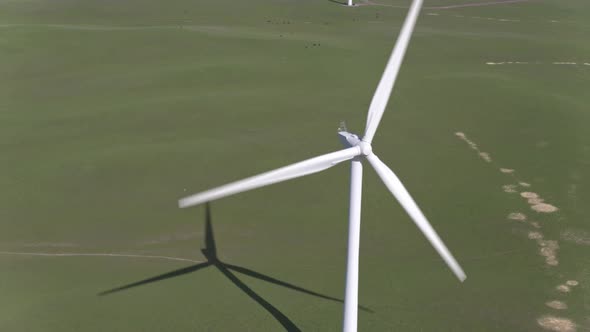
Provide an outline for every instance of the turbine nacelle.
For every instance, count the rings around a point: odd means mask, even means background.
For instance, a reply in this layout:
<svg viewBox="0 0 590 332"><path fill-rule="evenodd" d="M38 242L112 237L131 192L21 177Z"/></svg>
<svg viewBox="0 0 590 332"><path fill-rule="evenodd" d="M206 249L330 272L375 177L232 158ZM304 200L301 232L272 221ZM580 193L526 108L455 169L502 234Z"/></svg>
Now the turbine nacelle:
<svg viewBox="0 0 590 332"><path fill-rule="evenodd" d="M344 130L340 130L338 131L339 139L346 149L347 148L358 146L361 141L361 140L357 135Z"/></svg>
<svg viewBox="0 0 590 332"><path fill-rule="evenodd" d="M358 135L355 134L348 131L345 121L341 121L338 130L338 135L341 142L344 146L345 148L349 148L357 146L359 144L361 140Z"/></svg>
<svg viewBox="0 0 590 332"><path fill-rule="evenodd" d="M370 143L360 139L358 135L349 132L345 130L339 130L338 132L339 138L341 142L345 148L358 147L359 149L359 155L363 156L367 156L372 154L372 147Z"/></svg>

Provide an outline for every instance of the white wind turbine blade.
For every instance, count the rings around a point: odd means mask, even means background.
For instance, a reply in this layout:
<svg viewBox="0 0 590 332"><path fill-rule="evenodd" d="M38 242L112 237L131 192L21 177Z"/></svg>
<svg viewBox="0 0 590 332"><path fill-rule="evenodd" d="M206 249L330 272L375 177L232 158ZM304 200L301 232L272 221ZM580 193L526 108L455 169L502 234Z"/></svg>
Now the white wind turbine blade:
<svg viewBox="0 0 590 332"><path fill-rule="evenodd" d="M193 195L184 198L179 201L179 206L183 208L218 199L238 193L299 177L322 171L344 161L351 159L360 154L360 148L356 147L353 147L316 157L271 171L254 176Z"/></svg>
<svg viewBox="0 0 590 332"><path fill-rule="evenodd" d="M371 143L386 107L402 62L416 22L418 16L422 5L423 0L414 0L411 6L387 65L374 95L369 108L366 127L363 142Z"/></svg>
<svg viewBox="0 0 590 332"><path fill-rule="evenodd" d="M396 198L428 240L454 273L460 281L465 281L466 275L462 269L428 221L412 198L399 179L388 166L383 163L376 155L370 153L367 158L389 190Z"/></svg>

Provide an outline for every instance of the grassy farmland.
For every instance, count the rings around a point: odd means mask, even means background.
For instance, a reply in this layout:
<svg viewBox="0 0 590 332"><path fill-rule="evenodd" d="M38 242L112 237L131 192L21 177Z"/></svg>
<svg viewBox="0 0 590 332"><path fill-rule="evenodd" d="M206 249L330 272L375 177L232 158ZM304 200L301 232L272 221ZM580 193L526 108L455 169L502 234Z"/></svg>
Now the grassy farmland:
<svg viewBox="0 0 590 332"><path fill-rule="evenodd" d="M304 331L338 331L341 327L342 303L237 272L224 273L223 267L191 268L203 261L205 208L177 209L178 197L340 148L335 132L340 120L346 120L351 131L363 131L368 105L403 20L409 1L382 0L352 9L327 0L186 1L0 0L0 291L0 331L279 331L286 326ZM544 0L485 6L451 7L474 0L427 0L388 108L374 142L374 149L399 175L468 274L465 284L459 284L369 167L365 167L359 303L369 310L359 312L359 331L537 331L553 327L566 331L590 330L590 136L590 9L584 0L553 1ZM343 299L349 170L345 163L324 173L213 202L210 218L220 260L329 297ZM559 210L551 213L535 212L519 192L534 192ZM101 292L156 276L162 279L102 296ZM546 246L552 247L558 264L548 264ZM568 309L549 308L548 301L564 302ZM522 221L507 218L514 212L527 215ZM477 150L455 135L461 131ZM569 280L580 284L557 290ZM547 317L561 318L548 327ZM490 163L477 153L489 153Z"/></svg>

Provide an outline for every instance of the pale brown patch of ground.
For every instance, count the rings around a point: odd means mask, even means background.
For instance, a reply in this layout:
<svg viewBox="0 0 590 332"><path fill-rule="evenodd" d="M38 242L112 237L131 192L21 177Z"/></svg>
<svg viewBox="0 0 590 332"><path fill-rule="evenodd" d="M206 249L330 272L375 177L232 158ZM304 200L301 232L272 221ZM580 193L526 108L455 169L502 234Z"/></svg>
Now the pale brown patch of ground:
<svg viewBox="0 0 590 332"><path fill-rule="evenodd" d="M547 248L552 255L549 256L556 256L556 253L559 248L560 248L558 242L554 240L539 240L539 242L543 242L543 247L541 248Z"/></svg>
<svg viewBox="0 0 590 332"><path fill-rule="evenodd" d="M579 282L575 280L568 280L567 282L566 280L566 285L574 287L580 284L579 283Z"/></svg>
<svg viewBox="0 0 590 332"><path fill-rule="evenodd" d="M543 247L547 247L557 249L559 248L559 245L557 241L553 240L540 240L539 239L538 244Z"/></svg>
<svg viewBox="0 0 590 332"><path fill-rule="evenodd" d="M567 241L572 242L579 245L583 245L590 246L590 232L585 231L583 230L571 229L567 229L561 233L561 238Z"/></svg>
<svg viewBox="0 0 590 332"><path fill-rule="evenodd" d="M455 135L467 143L472 149L477 150L479 150L478 149L477 145L466 137L466 135L462 132L456 132Z"/></svg>
<svg viewBox="0 0 590 332"><path fill-rule="evenodd" d="M528 238L531 239L535 240L539 240L543 238L543 236L540 232L534 231L532 231L528 233Z"/></svg>
<svg viewBox="0 0 590 332"><path fill-rule="evenodd" d="M531 192L522 192L521 191L520 196L526 199L529 204L530 204L532 209L538 212L549 213L550 213L554 212L558 210L558 208L550 204L544 203L544 199L541 198L537 193Z"/></svg>
<svg viewBox="0 0 590 332"><path fill-rule="evenodd" d="M531 206L532 209L537 212L544 213L552 213L558 210L558 208L550 204L546 203L541 203Z"/></svg>
<svg viewBox="0 0 590 332"><path fill-rule="evenodd" d="M535 228L540 229L538 228L542 228L541 227L539 223L535 221L531 221L530 224L532 226Z"/></svg>
<svg viewBox="0 0 590 332"><path fill-rule="evenodd" d="M524 182L519 182L519 186L520 185L523 187L529 187L532 186L528 183Z"/></svg>
<svg viewBox="0 0 590 332"><path fill-rule="evenodd" d="M544 203L544 199L541 198L537 193L531 192L520 192L520 196L526 199L529 204L531 205L531 209L537 212L546 213L550 213L554 212L558 210L558 208L548 203Z"/></svg>
<svg viewBox="0 0 590 332"><path fill-rule="evenodd" d="M555 266L559 264L557 257L557 250L559 249L559 245L557 241L551 240L546 240L538 239L537 242L541 247L539 251L541 256L545 257L546 263L551 266Z"/></svg>
<svg viewBox="0 0 590 332"><path fill-rule="evenodd" d="M513 212L508 215L508 219L521 221L525 221L526 219L526 215L522 213L517 212Z"/></svg>
<svg viewBox="0 0 590 332"><path fill-rule="evenodd" d="M551 316L547 315L537 319L538 324L543 328L547 330L558 332L575 332L577 329L576 324L571 320L567 318Z"/></svg>
<svg viewBox="0 0 590 332"><path fill-rule="evenodd" d="M502 188L504 192L509 193L516 193L516 186L511 184L507 185L503 185Z"/></svg>
<svg viewBox="0 0 590 332"><path fill-rule="evenodd" d="M484 161L488 162L488 163L492 161L491 157L490 157L489 153L484 152L480 152L479 155Z"/></svg>
<svg viewBox="0 0 590 332"><path fill-rule="evenodd" d="M569 293L571 290L572 289L568 286L563 284L556 286L556 290L562 293Z"/></svg>
<svg viewBox="0 0 590 332"><path fill-rule="evenodd" d="M558 310L564 310L568 308L567 304L564 302L556 300L552 301L549 301L544 304L549 307Z"/></svg>
<svg viewBox="0 0 590 332"><path fill-rule="evenodd" d="M531 198L527 200L528 204L532 205L536 205L540 204L544 202L544 199L540 198Z"/></svg>
<svg viewBox="0 0 590 332"><path fill-rule="evenodd" d="M510 174L514 172L514 169L502 168L500 168L500 170L501 172L506 174Z"/></svg>
<svg viewBox="0 0 590 332"><path fill-rule="evenodd" d="M520 196L524 198L531 199L537 198L540 196L536 193L532 192L522 192L521 191Z"/></svg>

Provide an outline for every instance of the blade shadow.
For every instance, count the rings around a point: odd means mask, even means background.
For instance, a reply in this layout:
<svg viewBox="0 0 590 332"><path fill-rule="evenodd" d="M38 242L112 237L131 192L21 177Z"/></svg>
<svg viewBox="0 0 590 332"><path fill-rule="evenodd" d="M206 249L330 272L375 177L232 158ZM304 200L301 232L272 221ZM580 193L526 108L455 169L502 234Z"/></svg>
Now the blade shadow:
<svg viewBox="0 0 590 332"><path fill-rule="evenodd" d="M253 300L259 304L268 312L288 331L301 331L290 319L279 310L255 292L242 281L230 270L264 281L293 290L309 295L328 300L343 303L343 300L306 289L277 279L255 271L239 266L222 262L218 257L214 234L212 224L211 212L209 202L205 206L205 248L200 249L207 260L208 261L194 265L175 270L153 277L145 279L105 291L98 294L100 296L108 295L140 286L192 273L207 267L212 266L216 268L237 287L241 290ZM362 306L358 306L361 310L372 313L374 311Z"/></svg>
<svg viewBox="0 0 590 332"><path fill-rule="evenodd" d="M231 281L235 285L239 288L251 298L259 304L268 312L288 331L293 332L297 331L297 332L301 331L290 319L279 310L255 292L244 283L238 278L223 264L219 263L214 266Z"/></svg>
<svg viewBox="0 0 590 332"><path fill-rule="evenodd" d="M252 270L242 267L230 264L224 263L225 267L229 269L257 279L271 283L316 297L337 302L341 303L345 302L343 300L335 297L333 297L319 293L288 283L274 278ZM360 309L367 312L374 313L371 309L363 306L359 306Z"/></svg>
<svg viewBox="0 0 590 332"><path fill-rule="evenodd" d="M171 278L177 277L186 274L191 273L211 265L209 262L205 262L179 269L166 273L153 277L139 281L105 291L98 294L100 296L108 295L114 293L130 289L136 287L155 282L165 280Z"/></svg>

